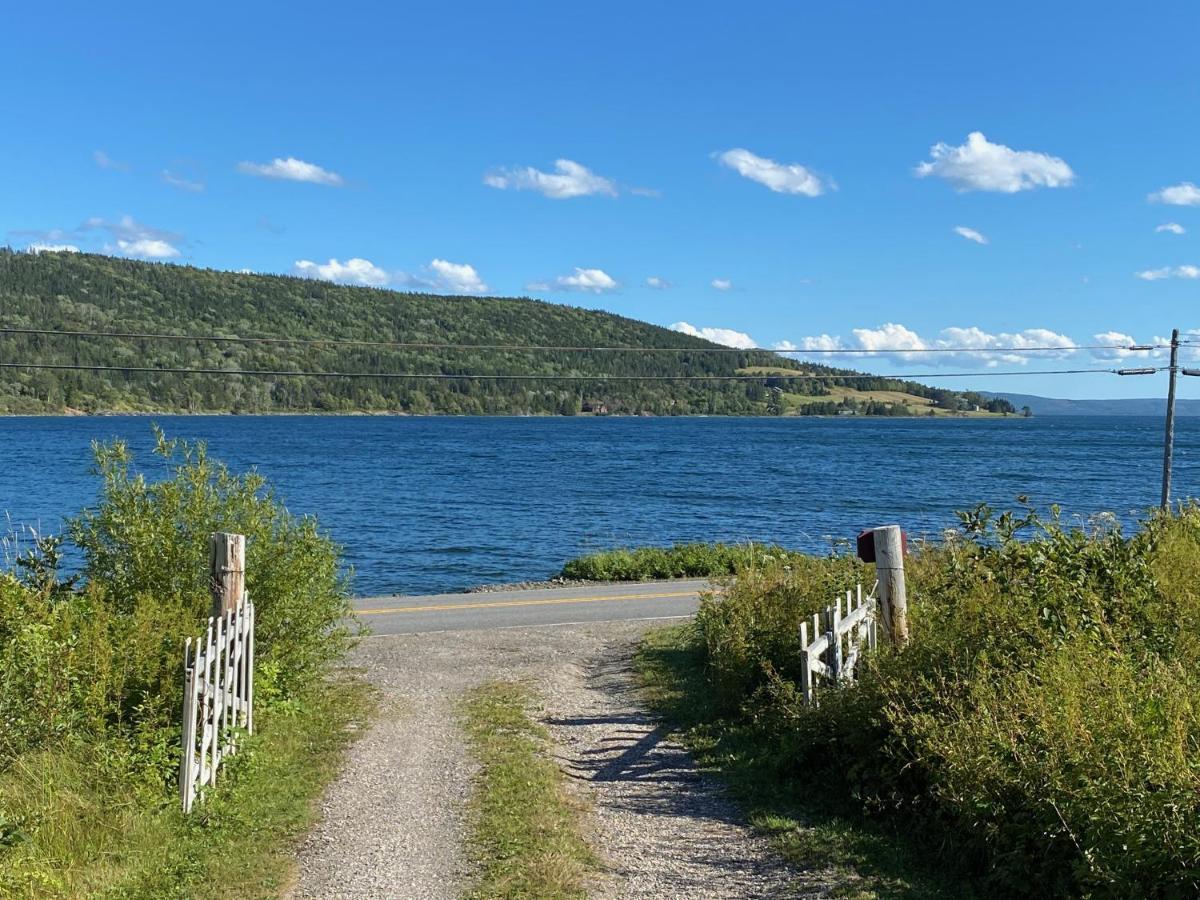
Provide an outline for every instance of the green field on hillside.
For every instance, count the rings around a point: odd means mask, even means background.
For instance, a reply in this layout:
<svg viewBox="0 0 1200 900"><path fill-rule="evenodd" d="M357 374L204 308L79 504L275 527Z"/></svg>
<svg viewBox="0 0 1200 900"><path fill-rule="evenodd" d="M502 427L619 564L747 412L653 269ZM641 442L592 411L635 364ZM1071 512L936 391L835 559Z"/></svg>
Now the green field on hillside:
<svg viewBox="0 0 1200 900"><path fill-rule="evenodd" d="M951 391L894 379L877 378L869 381L844 379L840 382L824 385L820 394L782 391L780 407L783 415L900 415L934 417L963 417L992 418L1010 416L1017 412L1010 402L972 392ZM791 370L778 366L745 366L740 373L774 376L784 379L792 374Z"/></svg>

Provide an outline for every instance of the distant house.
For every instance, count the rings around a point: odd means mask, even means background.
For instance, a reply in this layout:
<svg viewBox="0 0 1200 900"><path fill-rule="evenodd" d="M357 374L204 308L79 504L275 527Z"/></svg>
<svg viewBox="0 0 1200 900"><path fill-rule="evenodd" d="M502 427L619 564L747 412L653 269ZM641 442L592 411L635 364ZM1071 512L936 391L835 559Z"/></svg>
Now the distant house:
<svg viewBox="0 0 1200 900"><path fill-rule="evenodd" d="M853 409L841 409L837 412L839 416L853 416L858 415L858 411Z"/></svg>
<svg viewBox="0 0 1200 900"><path fill-rule="evenodd" d="M594 403L584 402L581 407L581 412L597 415L609 415L609 408L603 403Z"/></svg>

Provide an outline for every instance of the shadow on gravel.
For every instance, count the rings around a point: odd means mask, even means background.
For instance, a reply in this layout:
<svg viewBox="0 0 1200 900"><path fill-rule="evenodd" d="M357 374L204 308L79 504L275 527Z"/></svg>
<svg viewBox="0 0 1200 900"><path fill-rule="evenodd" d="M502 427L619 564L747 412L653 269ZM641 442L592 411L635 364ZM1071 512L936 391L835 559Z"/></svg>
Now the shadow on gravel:
<svg viewBox="0 0 1200 900"><path fill-rule="evenodd" d="M632 876L618 863L615 871L641 885L630 896L647 896L644 878L653 878L657 887L679 897L782 897L823 893L824 881L814 873L794 873L745 831L746 820L718 782L699 773L687 750L671 739L656 718L640 711L641 701L629 655L610 651L608 656L580 666L585 686L604 698L600 707L613 710L608 715L585 714L546 719L546 723L570 734L563 746L572 748L559 761L570 778L593 784L602 795L605 808L627 823L626 852L639 861L633 867L639 874Z"/></svg>
<svg viewBox="0 0 1200 900"><path fill-rule="evenodd" d="M707 786L702 792L670 788L624 792L614 805L631 813L688 818L743 825L745 821L734 805L723 796L723 788L699 775L686 749L666 740L666 732L651 715L637 713L612 715L551 718L546 720L549 725L568 728L602 729L607 735L594 742L599 745L581 750L576 760L566 762L567 775L575 779L599 783L614 783ZM605 695L618 706L629 706L639 703L638 691L632 686L633 670L627 660L595 662L584 667L586 686Z"/></svg>
<svg viewBox="0 0 1200 900"><path fill-rule="evenodd" d="M675 626L651 632L639 648L636 663L645 698L670 730L693 748L696 765L704 772L714 772L757 832L771 839L776 850L803 876L825 876L828 895L878 898L882 900L970 900L979 896L970 878L959 873L953 861L919 835L888 822L868 820L854 803L796 780L783 778L770 757L771 749L751 726L721 718L713 707L702 652L690 626Z"/></svg>

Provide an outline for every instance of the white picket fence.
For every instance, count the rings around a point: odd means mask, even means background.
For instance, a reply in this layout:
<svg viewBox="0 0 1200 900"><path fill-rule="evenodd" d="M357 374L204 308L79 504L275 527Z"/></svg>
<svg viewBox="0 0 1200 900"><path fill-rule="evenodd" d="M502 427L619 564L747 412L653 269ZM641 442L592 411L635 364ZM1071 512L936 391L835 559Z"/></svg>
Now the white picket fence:
<svg viewBox="0 0 1200 900"><path fill-rule="evenodd" d="M196 640L186 639L184 651L184 690L182 748L179 782L183 811L188 813L207 787L215 786L219 767L224 760L237 752L239 736L253 732L253 686L255 606L244 596L237 607L209 620L206 635Z"/></svg>
<svg viewBox="0 0 1200 900"><path fill-rule="evenodd" d="M879 617L879 603L875 595L878 581L869 594L864 597L861 583L854 591L847 591L844 600L840 597L822 613L813 614L811 642L808 622L802 623L800 629L802 652L802 686L805 703L815 704L818 685L834 686L853 680L862 649L873 650L877 643L877 621Z"/></svg>

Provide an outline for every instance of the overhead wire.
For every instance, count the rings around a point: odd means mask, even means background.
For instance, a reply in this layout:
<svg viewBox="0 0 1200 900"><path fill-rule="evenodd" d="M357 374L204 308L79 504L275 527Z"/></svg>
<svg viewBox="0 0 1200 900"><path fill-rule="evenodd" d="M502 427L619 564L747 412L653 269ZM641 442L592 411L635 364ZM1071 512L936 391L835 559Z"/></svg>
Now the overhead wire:
<svg viewBox="0 0 1200 900"><path fill-rule="evenodd" d="M366 379L538 381L568 381L749 382L769 380L914 380L1022 376L1048 376L1090 374L1123 374L1114 368L947 372L924 372L916 374L818 373L784 371L729 374L627 374L469 373L370 371L365 372L294 369L265 369L2 361L0 369L8 369L263 377L284 377ZM1163 345L1094 344L1027 347L845 348L821 348L810 350L780 350L768 348L698 347L638 347L563 345L477 344L323 338L253 337L12 327L0 327L0 334L167 341L316 346L349 346L458 351L527 352L572 352L729 353L902 355L931 353L1014 354L1100 350L1139 352L1163 349ZM1165 367L1155 367L1152 372L1163 371Z"/></svg>
<svg viewBox="0 0 1200 900"><path fill-rule="evenodd" d="M427 350L524 352L753 353L821 355L865 355L955 353L1008 354L1105 350L1139 352L1166 349L1166 345L1155 344L1149 345L1108 344L1006 347L961 346L873 348L845 348L687 347L554 345L516 344L478 344L414 341L391 341L341 338L298 338L271 336L238 336L76 330L18 327L0 327L1 334L137 340L314 346L353 346Z"/></svg>
<svg viewBox="0 0 1200 900"><path fill-rule="evenodd" d="M363 372L266 369L238 369L191 367L171 367L54 363L29 363L0 361L0 369L16 369L207 375L231 375L273 377L301 377L377 379L546 381L748 381L781 380L901 380L1083 374L1116 374L1118 370L1110 368L1081 368L1077 369L952 372L937 372L914 374L820 374L800 372L793 374L779 372L769 373L721 375L656 375L469 373ZM1155 371L1163 371L1165 367L1157 367Z"/></svg>

